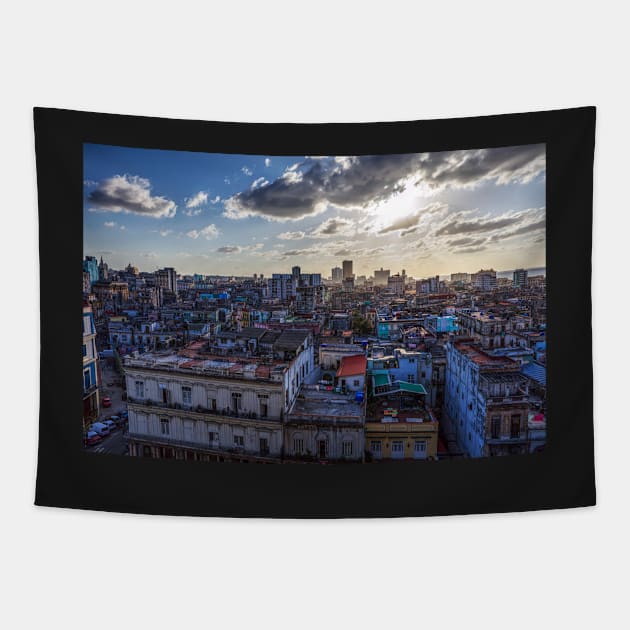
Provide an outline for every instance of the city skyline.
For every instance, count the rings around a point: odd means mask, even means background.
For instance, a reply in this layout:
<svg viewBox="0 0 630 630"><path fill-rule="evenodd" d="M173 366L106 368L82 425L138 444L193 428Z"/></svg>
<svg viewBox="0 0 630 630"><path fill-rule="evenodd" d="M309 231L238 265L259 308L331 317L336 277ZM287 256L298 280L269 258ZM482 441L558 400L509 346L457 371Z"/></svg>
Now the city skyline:
<svg viewBox="0 0 630 630"><path fill-rule="evenodd" d="M354 274L370 276L381 267L419 277L474 271L492 266L497 270L545 267L545 145L413 154L348 157L263 156L212 154L140 149L86 144L84 148L84 254L104 258L112 267L123 268L130 262L144 271L172 265L181 274L244 276L281 272L296 265L325 277L346 258L354 260Z"/></svg>

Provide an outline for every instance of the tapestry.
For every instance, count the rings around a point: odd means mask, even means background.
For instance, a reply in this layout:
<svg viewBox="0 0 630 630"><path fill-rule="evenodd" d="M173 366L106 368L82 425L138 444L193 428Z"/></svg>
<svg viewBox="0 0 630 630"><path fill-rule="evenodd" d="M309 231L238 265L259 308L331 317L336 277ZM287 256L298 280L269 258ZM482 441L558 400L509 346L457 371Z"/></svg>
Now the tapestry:
<svg viewBox="0 0 630 630"><path fill-rule="evenodd" d="M595 108L430 121L341 124L270 124L188 121L36 108L34 113L39 209L41 301L41 394L36 504L137 513L210 516L309 518L421 516L580 507L595 503L593 446L590 269Z"/></svg>

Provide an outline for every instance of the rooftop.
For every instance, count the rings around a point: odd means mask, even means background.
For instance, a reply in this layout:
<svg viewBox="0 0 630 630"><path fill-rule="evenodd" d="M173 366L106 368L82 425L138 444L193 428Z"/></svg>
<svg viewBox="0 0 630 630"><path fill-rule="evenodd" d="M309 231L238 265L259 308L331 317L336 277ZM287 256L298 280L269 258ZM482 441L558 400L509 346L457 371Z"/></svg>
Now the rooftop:
<svg viewBox="0 0 630 630"><path fill-rule="evenodd" d="M470 341L462 341L456 342L452 345L456 350L465 355L478 365L484 367L495 368L516 369L519 363L508 357L493 356L473 345Z"/></svg>
<svg viewBox="0 0 630 630"><path fill-rule="evenodd" d="M367 367L367 357L363 354L359 354L355 355L347 356L342 357L340 365L336 373L336 377L346 377L356 375L365 375Z"/></svg>
<svg viewBox="0 0 630 630"><path fill-rule="evenodd" d="M335 418L341 420L346 419L354 421L362 419L364 414L364 402L357 402L354 394L348 395L337 393L332 390L319 389L315 386L303 386L289 414L290 420L296 421L322 420Z"/></svg>

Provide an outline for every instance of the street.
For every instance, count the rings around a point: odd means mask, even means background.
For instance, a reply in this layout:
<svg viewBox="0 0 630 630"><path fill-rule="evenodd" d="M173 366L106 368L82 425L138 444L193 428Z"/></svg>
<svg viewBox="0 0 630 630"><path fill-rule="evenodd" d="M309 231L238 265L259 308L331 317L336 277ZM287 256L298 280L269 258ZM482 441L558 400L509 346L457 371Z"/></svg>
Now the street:
<svg viewBox="0 0 630 630"><path fill-rule="evenodd" d="M125 428L119 428L102 440L102 441L95 445L86 447L87 451L100 454L119 455L127 455L127 440L124 438Z"/></svg>
<svg viewBox="0 0 630 630"><path fill-rule="evenodd" d="M120 382L121 377L114 369L109 367L106 361L100 360L100 367L101 375L100 398L101 402L104 396L109 396L111 400L111 406L107 407L100 406L98 420L103 421L114 415L118 415L122 411L126 411L127 407L126 403L122 399L123 388L117 384ZM126 425L117 429L97 444L85 447L87 451L100 454L127 455L127 441L123 436L126 432Z"/></svg>

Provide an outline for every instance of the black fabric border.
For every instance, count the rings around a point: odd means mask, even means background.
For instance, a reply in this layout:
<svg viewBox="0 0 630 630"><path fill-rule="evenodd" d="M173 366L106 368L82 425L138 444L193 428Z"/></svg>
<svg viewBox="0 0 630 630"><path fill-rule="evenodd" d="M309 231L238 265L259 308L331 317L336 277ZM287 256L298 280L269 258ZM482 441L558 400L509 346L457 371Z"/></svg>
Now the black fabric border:
<svg viewBox="0 0 630 630"><path fill-rule="evenodd" d="M39 214L41 301L41 388L38 465L35 501L37 505L152 514L251 517L390 517L519 511L587 506L595 504L591 327L591 294L592 174L595 132L595 107L564 110L430 121L342 124L273 124L210 122L114 115L43 108L34 108ZM275 465L216 464L95 455L83 451L81 443L81 377L78 351L82 246L83 142L137 147L225 153L284 155L347 155L400 153L547 143L548 413L548 443L545 452L533 455L434 462L367 465Z"/></svg>

